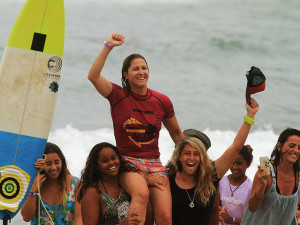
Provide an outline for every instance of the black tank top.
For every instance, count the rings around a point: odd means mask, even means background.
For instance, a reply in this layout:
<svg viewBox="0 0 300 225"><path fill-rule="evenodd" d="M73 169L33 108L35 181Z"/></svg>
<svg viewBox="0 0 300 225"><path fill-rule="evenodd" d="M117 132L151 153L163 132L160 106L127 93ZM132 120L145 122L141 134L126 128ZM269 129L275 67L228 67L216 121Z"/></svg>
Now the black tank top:
<svg viewBox="0 0 300 225"><path fill-rule="evenodd" d="M277 193L281 195L280 190L278 186L277 177L277 166L274 165L275 169L275 173L276 185L276 189ZM295 182L294 187L292 194L296 193L298 188L297 185L297 181L296 172L294 171Z"/></svg>
<svg viewBox="0 0 300 225"><path fill-rule="evenodd" d="M211 196L207 205L205 206L194 201L195 207L191 208L189 207L190 201L188 196L185 190L178 187L175 181L176 173L169 176L171 190L172 198L172 225L209 225L209 221L212 207L213 207L215 196L215 194ZM194 196L195 186L191 189L186 189L191 199ZM216 190L220 180L219 179L213 183Z"/></svg>

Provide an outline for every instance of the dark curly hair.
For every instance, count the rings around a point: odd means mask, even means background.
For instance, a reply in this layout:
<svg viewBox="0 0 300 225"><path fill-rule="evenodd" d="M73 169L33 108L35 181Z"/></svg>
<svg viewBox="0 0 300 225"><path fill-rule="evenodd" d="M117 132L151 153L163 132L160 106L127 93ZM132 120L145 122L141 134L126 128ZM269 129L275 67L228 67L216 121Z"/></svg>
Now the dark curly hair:
<svg viewBox="0 0 300 225"><path fill-rule="evenodd" d="M243 157L247 164L251 165L253 158L253 153L252 155L253 150L250 145L244 145L240 151L239 154L240 155Z"/></svg>
<svg viewBox="0 0 300 225"><path fill-rule="evenodd" d="M81 174L81 178L79 184L79 194L77 200L80 202L84 195L88 187L97 186L99 180L101 180L101 174L98 168L98 163L97 163L100 151L105 148L110 148L114 150L117 155L119 159L120 163L119 173L126 171L133 171L135 172L134 168L130 167L127 162L123 159L117 147L109 143L105 142L101 142L101 143L95 145L92 149L87 159L86 165L84 169L82 170Z"/></svg>
<svg viewBox="0 0 300 225"><path fill-rule="evenodd" d="M294 136L295 135L299 137L300 137L300 131L296 129L292 128L287 128L281 133L278 139L278 143L280 143L282 147L283 146L290 136ZM277 143L276 144L271 155L271 160L274 161L275 166L278 166L280 162L281 160L282 162L282 151L278 150ZM298 158L296 162L295 162L293 166L295 171L299 172L300 170L300 158Z"/></svg>

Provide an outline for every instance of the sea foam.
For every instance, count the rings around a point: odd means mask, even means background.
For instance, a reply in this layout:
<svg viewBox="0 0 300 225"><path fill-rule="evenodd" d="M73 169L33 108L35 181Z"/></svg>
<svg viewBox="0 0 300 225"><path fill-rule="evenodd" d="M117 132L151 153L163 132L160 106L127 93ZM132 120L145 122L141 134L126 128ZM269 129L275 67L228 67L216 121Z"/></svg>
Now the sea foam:
<svg viewBox="0 0 300 225"><path fill-rule="evenodd" d="M83 168L84 168L87 157L90 151L94 145L103 141L115 144L114 134L112 129L104 128L96 130L82 131L70 125L68 125L64 128L58 129L50 133L49 137L49 141L57 144L63 151L68 162L68 166L72 174L79 177ZM250 179L253 179L259 163L259 156L270 156L272 150L276 143L277 136L270 127L268 130L256 130L250 133L245 144L250 144L253 149L253 155L254 157L253 162L247 172ZM211 130L207 128L203 132L207 134L211 140L212 145L208 152L208 154L212 160L219 158L222 154L232 143L236 135L236 132L229 130L225 131L217 130ZM171 157L174 148L174 144L167 130L163 128L160 133L159 146L161 155L160 157L163 164L165 165Z"/></svg>

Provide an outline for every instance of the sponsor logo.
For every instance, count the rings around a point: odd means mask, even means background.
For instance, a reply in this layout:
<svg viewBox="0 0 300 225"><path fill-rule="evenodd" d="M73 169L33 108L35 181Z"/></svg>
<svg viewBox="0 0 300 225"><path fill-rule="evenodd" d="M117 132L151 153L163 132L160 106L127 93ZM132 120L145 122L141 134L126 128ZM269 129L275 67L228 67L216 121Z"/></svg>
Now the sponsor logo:
<svg viewBox="0 0 300 225"><path fill-rule="evenodd" d="M51 92L55 93L59 90L58 89L59 86L57 82L53 81L54 82L50 83L49 88L51 91Z"/></svg>
<svg viewBox="0 0 300 225"><path fill-rule="evenodd" d="M48 69L53 72L56 73L60 71L62 67L62 60L61 58L57 56L54 56L50 58L48 62Z"/></svg>
<svg viewBox="0 0 300 225"><path fill-rule="evenodd" d="M131 117L130 119L126 120L123 124L123 128L128 135L129 139L136 145L141 148L143 144L148 144L152 143L155 139L156 135L156 127L153 125L152 124L144 125L142 123L135 119Z"/></svg>
<svg viewBox="0 0 300 225"><path fill-rule="evenodd" d="M138 112L144 114L142 113L147 114L154 114L153 111L143 111L139 109L132 109L133 112Z"/></svg>
<svg viewBox="0 0 300 225"><path fill-rule="evenodd" d="M60 79L61 75L57 74L48 73L44 73L44 77L45 76L51 79L57 79L55 80Z"/></svg>

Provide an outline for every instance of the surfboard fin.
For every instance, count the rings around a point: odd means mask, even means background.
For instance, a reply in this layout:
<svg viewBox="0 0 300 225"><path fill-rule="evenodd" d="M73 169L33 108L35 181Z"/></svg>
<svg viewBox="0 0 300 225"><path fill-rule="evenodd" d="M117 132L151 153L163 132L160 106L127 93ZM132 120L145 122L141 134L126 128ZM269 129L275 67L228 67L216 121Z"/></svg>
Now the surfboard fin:
<svg viewBox="0 0 300 225"><path fill-rule="evenodd" d="M3 225L7 225L8 224L8 220L10 224L11 223L11 219L8 214L8 212L6 209L4 212L3 221Z"/></svg>

